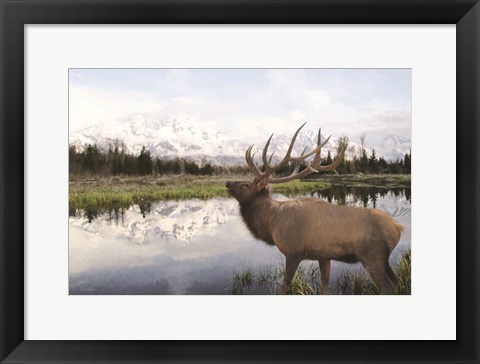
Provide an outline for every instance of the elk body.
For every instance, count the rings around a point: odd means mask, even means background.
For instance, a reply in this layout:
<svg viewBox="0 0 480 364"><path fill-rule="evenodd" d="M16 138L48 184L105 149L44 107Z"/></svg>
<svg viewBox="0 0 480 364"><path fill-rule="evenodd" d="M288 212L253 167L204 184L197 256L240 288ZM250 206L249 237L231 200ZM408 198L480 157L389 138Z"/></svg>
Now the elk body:
<svg viewBox="0 0 480 364"><path fill-rule="evenodd" d="M333 205L320 199L308 198L284 201L276 201L271 198L271 183L287 182L321 170L332 170L336 172L336 167L343 157L345 149L341 150L333 163L327 166L320 165L321 160L320 153L322 147L328 142L329 137L321 144L319 131L318 146L308 153L303 152L299 157L290 157L297 136L304 124L296 131L285 157L275 166L266 158L271 135L264 148L262 156L265 171L255 165L251 153L253 146L246 150L246 162L256 176L252 183L238 182L227 182L226 186L230 194L239 201L241 216L254 237L270 245L275 245L286 257L286 268L281 293L286 293L299 265L302 260L315 260L319 262L322 290L324 294L328 294L330 270L330 260L336 260L349 263L360 262L368 272L373 280L384 294L393 294L396 277L388 262L389 256L399 241L403 228L384 212L374 209ZM290 176L275 178L271 175L291 161L298 165ZM300 172L300 162L313 155L313 161Z"/></svg>

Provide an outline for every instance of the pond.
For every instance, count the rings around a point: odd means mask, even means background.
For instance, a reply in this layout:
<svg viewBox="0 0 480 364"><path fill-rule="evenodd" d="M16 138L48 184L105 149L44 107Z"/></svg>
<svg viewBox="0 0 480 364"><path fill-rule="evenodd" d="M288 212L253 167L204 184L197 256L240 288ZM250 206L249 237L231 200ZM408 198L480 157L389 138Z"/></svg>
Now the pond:
<svg viewBox="0 0 480 364"><path fill-rule="evenodd" d="M284 265L284 257L277 249L253 238L241 220L237 201L231 198L216 198L207 200L163 201L141 205L133 205L127 208L107 209L101 212L79 210L70 212L69 223L69 293L73 295L101 295L198 294L214 294L219 295L232 293L232 283L234 275L247 271L257 274ZM410 230L411 222L410 189L401 188L397 189L357 188L340 187L316 192L306 195L321 198L333 203L372 207L385 211L404 227L401 240L390 257L391 264L395 265L402 253L410 248ZM332 261L331 286L343 271L363 269L360 264L348 264ZM252 290L250 294L271 294L271 286ZM273 199L283 200L291 197L274 194ZM302 267L308 267L314 263L303 262Z"/></svg>

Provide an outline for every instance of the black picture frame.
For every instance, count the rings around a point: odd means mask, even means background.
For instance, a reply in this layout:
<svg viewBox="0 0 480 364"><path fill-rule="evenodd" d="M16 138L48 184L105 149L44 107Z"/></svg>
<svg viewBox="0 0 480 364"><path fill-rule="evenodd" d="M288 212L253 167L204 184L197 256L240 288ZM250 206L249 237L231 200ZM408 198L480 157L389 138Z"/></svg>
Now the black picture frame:
<svg viewBox="0 0 480 364"><path fill-rule="evenodd" d="M0 0L1 32L0 177L0 248L1 266L0 359L2 363L16 363L171 362L341 362L345 363L370 362L398 363L413 362L479 363L479 215L479 150L480 6L477 0L435 0L431 1L413 0L345 0L341 1L285 0L280 1L252 0L219 1L209 0L186 1L124 0L77 1L61 0ZM457 247L457 340L449 341L203 341L25 341L24 336L24 168L24 29L25 24L145 24L170 23L313 24L456 24L457 96L457 140L456 195L457 217L456 225ZM444 272L436 272L437 275L448 274L448 263L444 264ZM454 173L446 166L444 173Z"/></svg>

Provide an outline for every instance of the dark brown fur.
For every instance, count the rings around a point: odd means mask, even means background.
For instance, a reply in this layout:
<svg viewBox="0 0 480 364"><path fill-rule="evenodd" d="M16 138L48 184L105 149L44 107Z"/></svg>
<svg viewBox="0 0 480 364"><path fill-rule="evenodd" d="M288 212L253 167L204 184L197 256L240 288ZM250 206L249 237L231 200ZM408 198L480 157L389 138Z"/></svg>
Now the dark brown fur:
<svg viewBox="0 0 480 364"><path fill-rule="evenodd" d="M285 201L276 201L271 199L271 191L266 181L259 183L227 182L227 187L230 194L238 200L242 218L253 235L258 239L276 247L286 256L286 271L281 293L286 293L300 262L305 259L317 260L320 266L323 292L327 295L330 270L330 260L337 260L349 263L360 261L375 282L385 294L392 294L396 278L388 263L388 258L398 242L403 228L384 212L378 210L334 205L319 199L309 198Z"/></svg>

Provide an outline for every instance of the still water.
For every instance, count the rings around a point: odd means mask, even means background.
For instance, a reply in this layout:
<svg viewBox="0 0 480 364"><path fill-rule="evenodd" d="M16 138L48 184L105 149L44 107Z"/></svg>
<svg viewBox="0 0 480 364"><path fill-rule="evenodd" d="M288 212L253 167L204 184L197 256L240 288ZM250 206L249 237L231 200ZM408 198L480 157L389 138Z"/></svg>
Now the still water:
<svg viewBox="0 0 480 364"><path fill-rule="evenodd" d="M164 201L140 206L133 205L126 209L114 209L103 212L73 211L69 219L69 292L75 295L142 294L226 294L231 290L233 274L249 270L255 273L283 265L284 257L277 249L254 239L244 225L239 214L237 201L230 198L216 198L207 200ZM331 190L307 194L334 203L371 207L385 211L404 227L401 240L389 259L394 265L402 252L410 248L411 234L410 189L381 190L372 188L342 188L338 190ZM364 269L358 264L351 265L332 261L331 286L342 271L349 269ZM286 200L286 196L274 195L273 199ZM259 290L255 293L266 294L271 292ZM304 261L303 266L312 264Z"/></svg>

